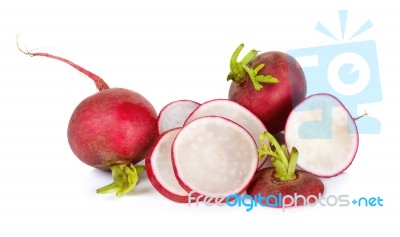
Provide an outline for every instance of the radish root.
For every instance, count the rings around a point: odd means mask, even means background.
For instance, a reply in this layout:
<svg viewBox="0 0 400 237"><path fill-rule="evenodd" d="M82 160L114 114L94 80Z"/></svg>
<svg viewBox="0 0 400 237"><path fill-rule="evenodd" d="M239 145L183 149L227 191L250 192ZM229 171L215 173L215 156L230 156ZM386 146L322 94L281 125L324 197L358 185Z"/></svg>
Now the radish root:
<svg viewBox="0 0 400 237"><path fill-rule="evenodd" d="M97 75L85 69L71 61L61 57L46 53L38 52L32 52L35 50L28 50L27 48L24 50L20 47L19 42L19 38L17 34L16 44L20 52L24 53L24 54L32 57L39 56L46 57L58 60L68 64L74 68L87 76L94 81L96 86L99 91L110 88L102 78L101 78Z"/></svg>

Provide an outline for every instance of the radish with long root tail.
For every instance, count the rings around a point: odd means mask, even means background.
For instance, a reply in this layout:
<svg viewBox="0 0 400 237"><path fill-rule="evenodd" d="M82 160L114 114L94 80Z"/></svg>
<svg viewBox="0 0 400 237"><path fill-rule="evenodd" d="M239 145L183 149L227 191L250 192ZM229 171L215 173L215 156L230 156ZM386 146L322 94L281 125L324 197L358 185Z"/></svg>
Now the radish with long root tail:
<svg viewBox="0 0 400 237"><path fill-rule="evenodd" d="M104 170L111 170L114 181L110 184L97 190L98 193L106 193L115 192L118 197L129 191L137 184L139 178L138 174L144 171L144 166L135 166L133 165L144 159L150 149L158 136L157 114L153 106L148 100L138 93L131 90L120 88L110 88L102 78L67 59L51 54L40 52L34 52L27 50L23 50L19 47L17 39L18 49L25 54L32 57L41 56L61 61L71 66L84 74L94 81L96 86L99 91L83 100L74 110L70 119L67 132L69 144L73 152L81 161L90 166Z"/></svg>

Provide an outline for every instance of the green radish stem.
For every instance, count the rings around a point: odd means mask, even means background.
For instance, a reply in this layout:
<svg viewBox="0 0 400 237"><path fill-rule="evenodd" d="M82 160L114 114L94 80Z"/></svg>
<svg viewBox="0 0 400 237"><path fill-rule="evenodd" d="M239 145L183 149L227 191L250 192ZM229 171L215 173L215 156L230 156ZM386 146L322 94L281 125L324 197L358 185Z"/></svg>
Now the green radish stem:
<svg viewBox="0 0 400 237"><path fill-rule="evenodd" d="M126 193L135 187L139 179L138 174L142 173L145 169L144 166L138 166L122 164L112 165L111 169L114 180L112 183L96 190L97 193L104 194L115 192L117 197L119 197Z"/></svg>
<svg viewBox="0 0 400 237"><path fill-rule="evenodd" d="M265 65L263 64L258 65L255 69L249 67L248 64L258 55L258 51L253 49L238 63L238 58L240 53L244 47L244 44L240 44L235 50L230 60L230 73L228 74L227 81L231 80L239 84L243 83L247 75L249 76L256 90L259 90L264 87L260 84L261 82L266 83L278 83L279 81L278 79L270 75L257 75L258 73Z"/></svg>
<svg viewBox="0 0 400 237"><path fill-rule="evenodd" d="M69 60L65 59L61 57L46 53L36 52L32 52L26 49L27 50L22 50L19 45L18 40L18 36L17 38L17 46L20 51L25 54L32 57L39 56L46 57L58 60L68 64L87 76L94 81L96 86L99 91L110 88L102 78L101 78L97 75L85 69Z"/></svg>
<svg viewBox="0 0 400 237"><path fill-rule="evenodd" d="M269 155L272 163L276 170L275 175L278 179L283 181L292 180L296 179L295 170L299 154L297 149L294 146L289 154L287 147L284 144L280 145L277 140L273 136L273 135L266 131L259 136L259 139L261 143L261 148L258 149L259 158L266 156L264 155ZM265 141L266 137L270 142L268 146Z"/></svg>

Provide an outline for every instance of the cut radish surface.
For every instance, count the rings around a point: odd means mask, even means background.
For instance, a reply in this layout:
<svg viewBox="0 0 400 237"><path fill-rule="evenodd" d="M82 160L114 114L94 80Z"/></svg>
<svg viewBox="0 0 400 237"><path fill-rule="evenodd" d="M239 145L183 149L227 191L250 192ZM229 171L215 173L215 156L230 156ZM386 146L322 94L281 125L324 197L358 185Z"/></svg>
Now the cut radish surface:
<svg viewBox="0 0 400 237"><path fill-rule="evenodd" d="M196 119L207 116L220 116L228 119L233 121L237 123L247 130L251 135L256 143L258 148L260 148L260 142L258 138L261 134L267 130L262 121L257 118L254 114L244 107L237 103L226 99L217 99L206 102L201 105L195 110L190 115L185 122L185 125ZM259 160L258 167L259 168L262 166L267 158L265 155L263 158Z"/></svg>
<svg viewBox="0 0 400 237"><path fill-rule="evenodd" d="M298 166L304 170L321 177L330 177L338 175L348 168L352 162L356 154L358 147L358 134L356 125L352 117L342 103L335 97L329 94L317 94L308 97L292 111L286 123L285 136L286 143L289 149L295 147L299 150Z"/></svg>
<svg viewBox="0 0 400 237"><path fill-rule="evenodd" d="M184 203L188 202L188 194L179 184L175 176L172 164L171 155L171 150L172 144L176 136L180 130L180 128L176 128L168 131L160 135L156 144L152 151L152 153L147 157L145 165L146 169L146 172L151 183L158 192L167 198L173 201Z"/></svg>
<svg viewBox="0 0 400 237"><path fill-rule="evenodd" d="M199 105L199 103L189 100L180 100L169 103L160 111L158 118L158 126L160 134L168 130L175 128L182 127L184 123L187 118Z"/></svg>
<svg viewBox="0 0 400 237"><path fill-rule="evenodd" d="M231 194L242 193L249 184L257 168L258 158L257 147L251 135L242 127L236 123L223 117L210 116L197 119L185 125L177 136L173 144L172 151L174 170L179 182L184 189L189 192L194 191L193 196L202 195L218 198L225 197Z"/></svg>

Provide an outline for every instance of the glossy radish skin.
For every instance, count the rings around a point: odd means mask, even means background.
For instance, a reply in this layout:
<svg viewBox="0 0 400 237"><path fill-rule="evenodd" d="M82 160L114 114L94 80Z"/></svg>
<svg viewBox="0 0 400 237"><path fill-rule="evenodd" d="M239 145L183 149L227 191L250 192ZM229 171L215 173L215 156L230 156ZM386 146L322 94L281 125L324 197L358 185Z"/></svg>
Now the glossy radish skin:
<svg viewBox="0 0 400 237"><path fill-rule="evenodd" d="M267 130L262 122L252 113L247 109L239 104L230 100L224 99L216 99L205 102L201 105L192 112L185 122L185 125L196 119L203 117L210 116L220 116L228 119L233 121L237 123L248 131L251 135L259 148L260 148L260 143L258 138L260 134ZM258 169L264 164L268 157L266 156L260 158L258 164Z"/></svg>
<svg viewBox="0 0 400 237"><path fill-rule="evenodd" d="M185 125L179 133L174 141L172 150L173 164L176 177L183 188L188 192L194 192L193 196L201 195L218 198L225 198L229 195L243 192L249 184L256 170L258 161L257 156L257 147L252 137L244 128L230 120L222 117L211 116L197 119Z"/></svg>
<svg viewBox="0 0 400 237"><path fill-rule="evenodd" d="M307 90L304 72L298 62L291 56L282 52L272 51L253 56L252 60L244 60L245 66L254 71L256 71L252 79L248 73L235 73L233 69L227 79L233 79L229 91L228 98L240 104L248 109L256 115L264 124L271 133L277 133L284 130L286 121L291 110L305 98ZM255 70L258 66L260 69Z"/></svg>
<svg viewBox="0 0 400 237"><path fill-rule="evenodd" d="M264 168L258 171L255 175L251 183L246 191L249 195L253 196L257 196L259 194L264 197L268 197L269 195L273 195L277 197L280 195L283 197L288 195L292 197L296 195L301 195L305 197L313 196L318 198L309 198L309 203L305 203L303 198L299 198L296 204L298 206L310 204L315 203L318 199L324 192L324 186L321 180L317 178L313 175L307 172L297 170L295 173L296 178L290 181L282 180L276 177L275 170L272 166L268 168ZM286 206L292 206L293 204L291 198L285 198L283 204ZM279 203L275 203L272 198L271 200L268 200L272 207L282 207ZM266 205L265 199L263 204Z"/></svg>
<svg viewBox="0 0 400 237"><path fill-rule="evenodd" d="M93 167L101 169L108 169L115 164L135 164L144 159L158 134L157 129L157 116L156 112L149 102L144 97L133 91L127 89L117 88L110 88L112 89L103 90L85 99L77 106L72 115L68 127L68 140L71 148L75 155L83 162Z"/></svg>
<svg viewBox="0 0 400 237"><path fill-rule="evenodd" d="M69 60L58 56L46 53L25 51L20 48L17 41L17 46L21 52L32 57L40 56L58 60L71 66L84 74L94 81L99 92L86 98L77 106L72 115L68 127L68 140L71 148L74 153L82 162L99 169L111 170L114 182L97 190L98 193L106 193L115 192L118 197L131 190L137 183L139 179L138 174L144 171L144 166L134 166L134 164L144 159L146 154L158 135L157 116L155 109L149 101L139 94L131 90L119 88L110 88L102 78Z"/></svg>
<svg viewBox="0 0 400 237"><path fill-rule="evenodd" d="M285 139L288 147L297 147L301 152L299 157L298 164L302 169L321 177L333 177L345 171L352 164L357 152L359 139L356 125L354 120L342 103L336 98L329 94L317 94L308 97L292 111L287 122L285 132Z"/></svg>
<svg viewBox="0 0 400 237"><path fill-rule="evenodd" d="M180 128L176 128L167 131L160 135L152 151L145 161L146 172L149 179L154 188L161 194L165 197L173 201L183 203L188 203L188 194L180 185L175 176L172 164L171 150L173 141L180 130Z"/></svg>
<svg viewBox="0 0 400 237"><path fill-rule="evenodd" d="M160 134L168 130L176 128L182 127L184 123L188 117L200 104L194 101L188 100L177 100L179 101L174 101L168 104L162 108L159 114L158 119L158 126Z"/></svg>

